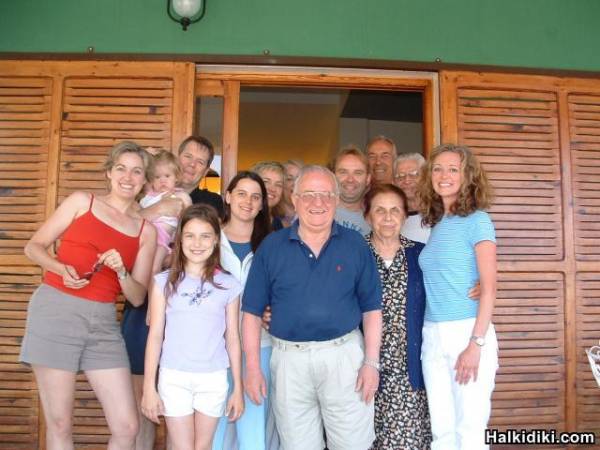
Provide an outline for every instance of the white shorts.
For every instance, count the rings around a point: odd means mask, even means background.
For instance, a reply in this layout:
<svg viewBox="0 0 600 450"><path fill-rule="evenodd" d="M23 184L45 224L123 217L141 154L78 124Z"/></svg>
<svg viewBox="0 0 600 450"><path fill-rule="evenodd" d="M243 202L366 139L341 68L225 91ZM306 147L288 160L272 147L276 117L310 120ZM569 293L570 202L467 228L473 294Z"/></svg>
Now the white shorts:
<svg viewBox="0 0 600 450"><path fill-rule="evenodd" d="M226 369L213 372L201 373L187 372L160 367L158 383L158 393L164 404L165 416L172 417L180 417L190 415L197 411L212 417L219 417L223 415L225 410L229 386Z"/></svg>

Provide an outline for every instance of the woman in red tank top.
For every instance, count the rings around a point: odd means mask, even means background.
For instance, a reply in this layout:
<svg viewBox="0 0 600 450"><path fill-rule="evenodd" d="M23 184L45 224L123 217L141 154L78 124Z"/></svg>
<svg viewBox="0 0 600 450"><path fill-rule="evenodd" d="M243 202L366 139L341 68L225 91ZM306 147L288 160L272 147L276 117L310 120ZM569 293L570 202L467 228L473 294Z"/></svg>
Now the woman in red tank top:
<svg viewBox="0 0 600 450"><path fill-rule="evenodd" d="M152 174L151 158L141 147L131 142L123 142L113 147L103 168L108 182L108 193L98 196L83 192L76 192L68 196L25 246L25 254L45 271L44 281L31 298L20 360L31 365L37 382L47 425L47 446L48 450L74 448L71 428L76 374L81 371L85 373L103 408L111 434L108 448L133 449L138 424L127 355L116 318L114 303L118 294L123 293L133 305L141 305L146 294L156 242L156 231L139 216L136 197ZM47 249L61 240L55 257Z"/></svg>

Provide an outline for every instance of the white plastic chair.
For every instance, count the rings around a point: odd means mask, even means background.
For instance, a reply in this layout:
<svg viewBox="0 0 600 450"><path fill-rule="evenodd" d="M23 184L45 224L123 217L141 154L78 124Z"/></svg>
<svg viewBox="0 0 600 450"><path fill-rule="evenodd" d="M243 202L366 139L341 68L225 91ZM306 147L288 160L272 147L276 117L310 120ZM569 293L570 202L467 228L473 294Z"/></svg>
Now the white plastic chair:
<svg viewBox="0 0 600 450"><path fill-rule="evenodd" d="M594 345L590 349L586 349L586 352L592 372L599 387L600 387L600 345Z"/></svg>

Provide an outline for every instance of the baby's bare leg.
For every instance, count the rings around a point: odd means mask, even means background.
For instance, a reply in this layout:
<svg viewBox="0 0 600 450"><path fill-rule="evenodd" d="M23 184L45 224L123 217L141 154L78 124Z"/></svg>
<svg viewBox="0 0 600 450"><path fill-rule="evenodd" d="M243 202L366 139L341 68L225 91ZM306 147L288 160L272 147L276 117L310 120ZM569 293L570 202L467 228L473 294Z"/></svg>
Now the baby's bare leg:
<svg viewBox="0 0 600 450"><path fill-rule="evenodd" d="M163 269L165 261L169 255L169 250L161 245L157 245L154 257L152 269L152 273L155 274L161 272Z"/></svg>

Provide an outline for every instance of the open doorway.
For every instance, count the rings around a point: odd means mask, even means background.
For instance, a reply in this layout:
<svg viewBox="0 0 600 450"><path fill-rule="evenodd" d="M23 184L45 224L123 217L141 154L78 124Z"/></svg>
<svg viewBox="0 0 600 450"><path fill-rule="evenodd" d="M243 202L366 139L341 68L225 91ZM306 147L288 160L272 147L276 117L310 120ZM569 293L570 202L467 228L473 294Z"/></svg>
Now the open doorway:
<svg viewBox="0 0 600 450"><path fill-rule="evenodd" d="M291 159L299 159L306 163L326 165L341 148L352 145L364 151L368 141L377 136L384 135L395 142L400 152L423 152L423 95L419 92L344 89L281 87L241 87L240 96L238 169L247 169L260 160L285 161Z"/></svg>
<svg viewBox="0 0 600 450"><path fill-rule="evenodd" d="M306 163L327 164L338 150L348 144L364 150L368 141L375 136L384 135L396 142L399 152L417 152L424 153L438 143L440 134L438 79L437 73L383 70L292 67L236 66L198 65L195 88L196 98L194 131L209 137L215 142L219 163L214 164L216 179L221 190L240 169L247 169L260 160L276 160L301 159Z"/></svg>

